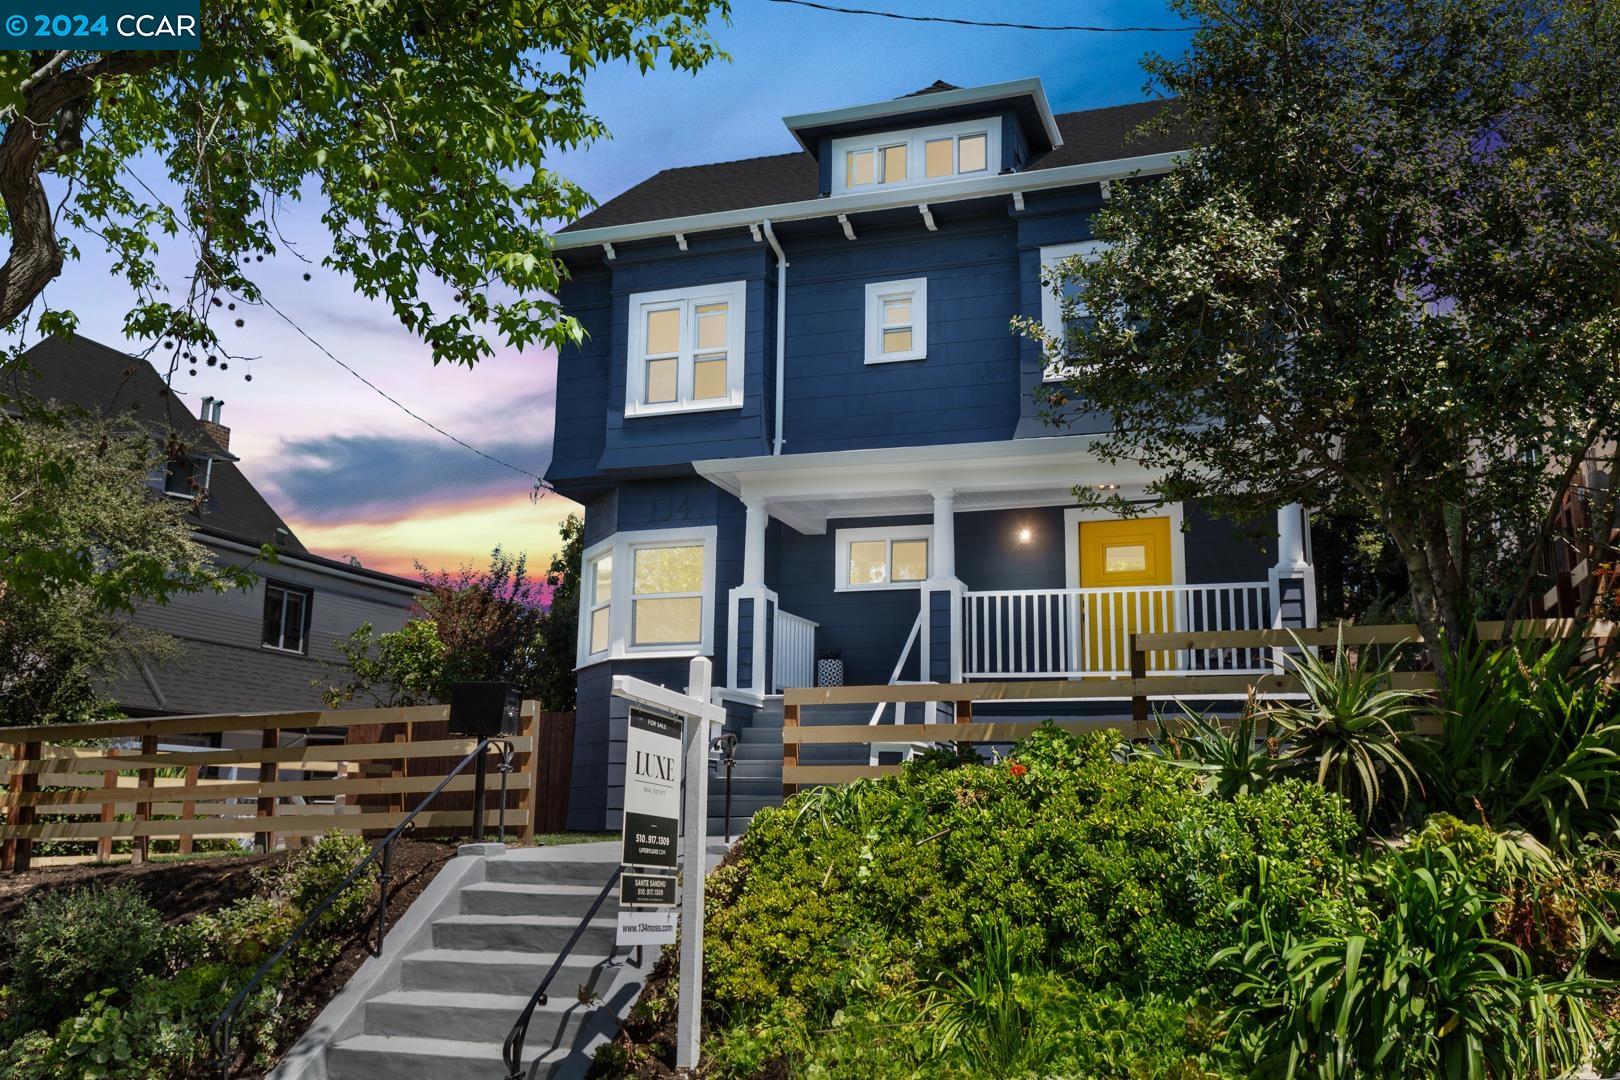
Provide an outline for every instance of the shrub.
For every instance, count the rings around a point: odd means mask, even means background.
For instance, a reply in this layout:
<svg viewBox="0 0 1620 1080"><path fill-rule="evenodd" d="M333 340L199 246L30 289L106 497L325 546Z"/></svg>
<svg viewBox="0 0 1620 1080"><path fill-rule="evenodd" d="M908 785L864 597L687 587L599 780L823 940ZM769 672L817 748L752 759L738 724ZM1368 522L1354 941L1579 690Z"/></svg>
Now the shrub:
<svg viewBox="0 0 1620 1080"><path fill-rule="evenodd" d="M724 901L712 909L706 957L714 1018L723 1025L762 1016L777 997L795 1000L811 1018L829 1019L848 1001L852 956L872 962L882 981L898 985L915 975L958 969L981 948L974 920L1002 915L1024 929L1017 948L1088 985L1182 997L1207 983L1206 959L1231 939L1237 925L1225 910L1254 879L1255 860L1263 855L1278 867L1267 887L1297 911L1332 891L1356 828L1341 800L1313 786L1289 781L1227 803L1202 796L1195 776L1151 758L1120 762L1112 732L1076 738L1049 727L1021 742L1009 764L962 764L947 770L910 770L880 781L807 793L757 816L741 844L746 869L725 880Z"/></svg>
<svg viewBox="0 0 1620 1080"><path fill-rule="evenodd" d="M1227 725L1218 717L1206 716L1181 705L1182 716L1172 723L1159 718L1155 750L1168 764L1192 770L1202 775L1206 792L1220 798L1231 799L1238 795L1258 792L1280 775L1279 764L1270 741L1259 738L1254 694L1251 689L1250 698L1234 724Z"/></svg>
<svg viewBox="0 0 1620 1080"><path fill-rule="evenodd" d="M50 1027L73 1012L88 995L102 990L127 991L158 963L165 934L160 916L137 890L127 885L56 890L29 901L11 926L12 982L19 1016L28 1027Z"/></svg>
<svg viewBox="0 0 1620 1080"><path fill-rule="evenodd" d="M368 854L370 846L359 836L332 829L311 846L291 852L276 879L276 887L302 916L312 911ZM377 868L372 866L343 891L322 916L321 925L329 931L338 933L352 929L359 924L372 909L373 887L377 879Z"/></svg>

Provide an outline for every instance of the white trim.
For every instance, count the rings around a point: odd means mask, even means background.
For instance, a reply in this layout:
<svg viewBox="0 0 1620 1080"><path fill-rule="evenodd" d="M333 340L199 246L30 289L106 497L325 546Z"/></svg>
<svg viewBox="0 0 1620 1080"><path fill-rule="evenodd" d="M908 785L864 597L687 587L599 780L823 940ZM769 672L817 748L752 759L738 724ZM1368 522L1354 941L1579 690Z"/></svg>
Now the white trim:
<svg viewBox="0 0 1620 1080"><path fill-rule="evenodd" d="M1048 285L1047 277L1061 261L1078 255L1088 262L1095 261L1109 245L1099 240L1084 241L1042 246L1039 251L1038 282L1041 295L1041 322L1047 334L1061 342L1064 338L1064 325L1062 317L1062 299L1057 290ZM1061 381L1071 374L1062 364L1048 363L1043 372L1043 382Z"/></svg>
<svg viewBox="0 0 1620 1080"><path fill-rule="evenodd" d="M609 644L606 651L588 653L590 597L582 587L580 596L581 608L576 647L576 666L580 668L607 660L634 658L677 658L713 655L714 613L716 601L716 549L717 527L707 526L621 532L599 541L582 552L582 567L604 554L611 554L613 559L613 578L611 587ZM637 647L631 644L633 565L633 552L639 548L702 545L703 551L702 617L700 641L691 645L675 647L662 645Z"/></svg>
<svg viewBox="0 0 1620 1080"><path fill-rule="evenodd" d="M834 592L860 592L920 589L931 579L935 553L933 524L900 525L837 529L835 536ZM894 541L923 540L927 542L927 571L922 579L896 582L887 580L881 583L865 584L851 584L848 578L849 548L853 542L884 540L889 544L887 574L892 566L892 545Z"/></svg>
<svg viewBox="0 0 1620 1080"><path fill-rule="evenodd" d="M976 178L999 173L1001 158L1001 122L997 115L918 128L903 128L832 139L830 145L832 175L831 192L833 196L936 185L967 177ZM926 177L926 143L951 140L951 172L942 177ZM985 139L985 167L967 172L958 171L961 139L978 137ZM851 155L872 153L872 182L855 185L849 178ZM895 147L905 147L906 173L897 179L884 175L883 151Z"/></svg>
<svg viewBox="0 0 1620 1080"><path fill-rule="evenodd" d="M745 363L743 355L746 317L746 282L731 282L630 294L626 313L629 321L625 356L626 372L625 414L626 418L740 408L743 404ZM700 304L726 302L726 397L700 400L693 398L694 364L697 353L697 320L693 311ZM679 311L679 339L676 352L666 357L675 360L677 373L676 397L673 402L646 403L646 313L650 308Z"/></svg>
<svg viewBox="0 0 1620 1080"><path fill-rule="evenodd" d="M926 277L893 281L868 283L865 288L865 363L869 365L926 359L927 348L928 308ZM903 352L885 353L881 350L883 329L882 312L884 301L908 297L911 304L911 322L894 328L898 329L909 328L912 333L912 348Z"/></svg>
<svg viewBox="0 0 1620 1080"><path fill-rule="evenodd" d="M689 233L754 226L768 219L779 224L789 221L807 220L913 206L917 203L916 191L905 186L790 202L557 233L552 237L553 250L568 250L671 236L677 231ZM928 200L931 205L954 201L1077 186L1113 179L1169 172L1187 151L1173 151L1029 171L959 179L930 186Z"/></svg>
<svg viewBox="0 0 1620 1080"><path fill-rule="evenodd" d="M835 126L892 116L897 118L915 113L1028 96L1033 99L1043 129L1054 148L1064 144L1040 79L1032 77L979 86L906 97L810 113L791 115L783 118L784 124L807 150L811 149L798 134L801 129Z"/></svg>
<svg viewBox="0 0 1620 1080"><path fill-rule="evenodd" d="M1074 589L1082 588L1079 581L1079 524L1084 521L1127 520L1108 509L1101 507L1070 507L1064 510L1065 588ZM1184 507L1182 503L1174 502L1140 515L1144 519L1167 517L1170 522L1171 585L1186 585Z"/></svg>

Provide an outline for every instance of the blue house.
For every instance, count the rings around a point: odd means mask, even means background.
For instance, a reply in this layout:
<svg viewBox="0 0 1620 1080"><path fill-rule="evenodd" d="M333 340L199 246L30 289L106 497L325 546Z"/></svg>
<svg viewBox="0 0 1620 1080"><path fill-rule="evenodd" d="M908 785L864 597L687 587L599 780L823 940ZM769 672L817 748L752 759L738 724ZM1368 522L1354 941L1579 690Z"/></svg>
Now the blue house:
<svg viewBox="0 0 1620 1080"><path fill-rule="evenodd" d="M1057 321L1061 302L1043 286L1043 269L1096 249L1089 222L1114 187L1169 171L1185 138L1132 133L1169 104L1157 102L1054 115L1038 78L969 88L937 84L900 99L784 118L799 152L660 172L563 229L555 240L571 276L560 296L587 336L559 356L555 452L547 479L585 507L572 827L617 827L622 799L624 711L608 694L615 673L683 687L691 656L712 657L721 699L739 729L779 714L782 689L814 684L819 656L836 656L848 684L1125 675L1128 632L1313 625L1315 600L1306 515L1295 505L1261 528L1238 528L1186 503L1124 520L1077 506L1076 486L1138 497L1156 474L1153 462L1103 463L1091 446L1109 418L1082 410L1062 429L1039 419L1034 392L1048 376L1039 348L1012 329L1015 315ZM1248 670L1260 657L1213 650L1152 658L1164 673ZM759 768L780 748L762 739ZM1057 702L1043 714L1074 713Z"/></svg>

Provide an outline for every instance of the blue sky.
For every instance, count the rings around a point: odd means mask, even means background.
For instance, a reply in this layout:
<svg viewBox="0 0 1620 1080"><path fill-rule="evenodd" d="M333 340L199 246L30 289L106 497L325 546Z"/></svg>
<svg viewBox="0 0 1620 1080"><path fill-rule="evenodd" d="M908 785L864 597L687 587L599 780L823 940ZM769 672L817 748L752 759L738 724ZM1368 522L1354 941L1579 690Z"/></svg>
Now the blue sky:
<svg viewBox="0 0 1620 1080"><path fill-rule="evenodd" d="M781 116L890 98L942 80L964 86L1039 75L1056 112L1133 102L1148 97L1139 59L1149 50L1180 53L1191 34L1090 34L973 28L836 14L762 0L736 0L732 23L712 30L732 59L691 75L660 71L644 76L628 64L603 68L589 79L587 100L614 135L584 152L561 154L550 165L604 201L663 168L795 151ZM472 455L399 413L269 312L246 313L246 327L231 334L238 350L258 355L245 382L246 365L178 374L175 386L188 397L221 396L242 467L312 549L333 555L356 555L370 566L407 572L417 559L434 568L480 562L497 543L544 566L557 543L557 523L572 506L558 496L531 499L532 480ZM356 295L343 279L289 257L265 264L265 293L309 334L414 411L501 459L540 474L549 460L556 359L549 351L502 351L474 371L432 366L428 351L395 324L385 309ZM846 6L986 20L1172 26L1180 22L1163 2L1097 3L1080 0L849 0ZM127 298L109 285L105 262L90 246L46 293L48 302L78 311L87 335L117 345ZM292 210L283 228L316 261L325 247L316 199ZM179 246L164 261L180 278L186 252Z"/></svg>

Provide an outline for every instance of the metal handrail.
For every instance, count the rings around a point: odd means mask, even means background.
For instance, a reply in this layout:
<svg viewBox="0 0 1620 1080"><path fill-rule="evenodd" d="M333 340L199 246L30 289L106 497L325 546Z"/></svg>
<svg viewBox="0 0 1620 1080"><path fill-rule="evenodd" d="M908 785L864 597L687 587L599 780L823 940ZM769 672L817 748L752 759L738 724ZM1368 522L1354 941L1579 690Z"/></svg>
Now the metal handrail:
<svg viewBox="0 0 1620 1080"><path fill-rule="evenodd" d="M510 1031L503 1045L503 1060L507 1070L507 1080L522 1080L522 1057L527 1031L535 1009L549 1003L547 991L552 981L578 942L588 925L608 898L623 872L623 866L616 866L608 881L578 924L563 948L556 957Z"/></svg>
<svg viewBox="0 0 1620 1080"><path fill-rule="evenodd" d="M217 1054L221 1080L229 1080L232 1060L230 1045L231 1022L247 997L261 985L267 975L349 886L367 869L381 858L380 893L377 909L377 939L374 948L368 941L368 949L375 955L380 955L387 928L387 906L391 867L392 845L447 786L451 780L482 755L492 745L501 745L501 794L498 822L499 833L504 838L507 786L514 746L507 738L483 738L403 820L373 846L370 852L310 911L281 945L272 953L233 997L208 1029L208 1041ZM474 807L474 838L481 840L485 806Z"/></svg>

